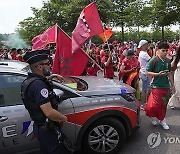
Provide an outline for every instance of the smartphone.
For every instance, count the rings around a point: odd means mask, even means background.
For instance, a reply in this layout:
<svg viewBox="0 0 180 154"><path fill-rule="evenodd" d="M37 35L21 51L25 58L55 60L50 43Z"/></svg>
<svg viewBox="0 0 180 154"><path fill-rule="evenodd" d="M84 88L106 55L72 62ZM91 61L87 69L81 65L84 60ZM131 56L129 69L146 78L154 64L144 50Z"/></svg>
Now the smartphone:
<svg viewBox="0 0 180 154"><path fill-rule="evenodd" d="M169 72L169 70L165 70L162 72L167 72L165 73Z"/></svg>

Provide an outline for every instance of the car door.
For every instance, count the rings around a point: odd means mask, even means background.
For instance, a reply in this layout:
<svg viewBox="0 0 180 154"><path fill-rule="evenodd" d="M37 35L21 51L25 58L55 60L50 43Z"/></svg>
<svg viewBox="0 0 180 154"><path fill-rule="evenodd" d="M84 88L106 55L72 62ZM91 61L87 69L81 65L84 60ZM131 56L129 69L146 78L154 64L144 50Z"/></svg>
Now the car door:
<svg viewBox="0 0 180 154"><path fill-rule="evenodd" d="M33 122L31 120L27 111L22 103L21 97L20 94L20 87L22 82L25 78L25 76L19 74L7 73L1 73L0 76L0 153L4 153L9 154L18 152L23 151L33 150L37 148L39 146L36 138L34 137L33 132L33 126L32 128Z"/></svg>
<svg viewBox="0 0 180 154"><path fill-rule="evenodd" d="M65 90L63 85L58 85L60 86L55 86L54 88L54 92L59 96L58 111L63 114L67 116L67 122L65 123L63 123L62 127L63 131L70 140L72 144L75 144L76 138L76 122L73 103L70 98L72 97L76 97L76 94L75 94L71 92L66 89ZM61 93L60 95L58 94Z"/></svg>

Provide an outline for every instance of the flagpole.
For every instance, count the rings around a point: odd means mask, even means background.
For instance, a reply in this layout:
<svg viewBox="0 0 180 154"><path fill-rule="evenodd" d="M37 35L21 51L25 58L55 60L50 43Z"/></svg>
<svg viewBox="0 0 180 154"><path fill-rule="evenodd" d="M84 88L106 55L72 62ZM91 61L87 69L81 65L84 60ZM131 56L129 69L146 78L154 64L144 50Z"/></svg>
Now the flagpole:
<svg viewBox="0 0 180 154"><path fill-rule="evenodd" d="M106 34L105 36L105 31L103 32L105 40L106 41L108 46L108 49L111 53L109 44Z"/></svg>
<svg viewBox="0 0 180 154"><path fill-rule="evenodd" d="M103 69L93 58L85 52L83 53L86 53L86 54L91 61L95 64L96 64L98 68L102 71L103 71ZM83 51L84 51L84 50L83 49Z"/></svg>

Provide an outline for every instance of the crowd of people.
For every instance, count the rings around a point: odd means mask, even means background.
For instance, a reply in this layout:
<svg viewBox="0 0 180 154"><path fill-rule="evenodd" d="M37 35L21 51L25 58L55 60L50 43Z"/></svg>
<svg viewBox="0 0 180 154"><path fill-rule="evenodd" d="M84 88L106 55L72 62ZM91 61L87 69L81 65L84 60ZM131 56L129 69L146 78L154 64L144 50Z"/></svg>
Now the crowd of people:
<svg viewBox="0 0 180 154"><path fill-rule="evenodd" d="M24 49L19 49L21 48L18 49L14 48L10 49L4 48L5 49L1 48L0 49L0 60L6 60L4 59L11 60L18 60L24 62L23 55L24 57L24 55L27 51L31 51L31 50L26 48Z"/></svg>
<svg viewBox="0 0 180 154"><path fill-rule="evenodd" d="M178 79L180 52L179 42L168 42L164 41L156 43L152 42L149 42L145 40L141 40L138 45L133 42L125 43L121 46L119 46L115 43L108 46L107 44L103 46L103 50L101 50L99 55L101 64L104 70L104 77L113 79L114 75L114 71L116 68L119 73L119 79L135 88L137 92L138 84L139 80L143 81L142 82L141 93L141 109L145 110L147 116L149 116L153 125L161 124L164 129L170 129L165 119L168 102L172 109L179 108L180 106L180 95L178 87L179 79ZM114 55L118 58L113 58ZM117 59L114 62L113 59ZM93 68L93 64L91 67Z"/></svg>
<svg viewBox="0 0 180 154"><path fill-rule="evenodd" d="M179 61L180 57L180 42L178 41L171 42L165 41L158 42L156 43L152 41L142 40L137 44L134 41L119 43L115 41L111 44L106 44L102 46L97 47L93 45L89 53L93 58L104 70L104 77L112 79L114 78L114 71L118 71L119 76L119 80L125 83L130 85L138 91L139 81L142 81L140 101L141 99L141 109L145 111L147 116L149 116L153 125L161 124L164 129L170 129L165 119L168 102L172 109L179 108L180 106L180 91L178 87L178 83L180 82L179 78L180 65ZM94 62L91 61L87 67L85 74L88 75L95 75L98 70L97 66L94 65Z"/></svg>
<svg viewBox="0 0 180 154"><path fill-rule="evenodd" d="M180 41L172 41L174 42L166 41L156 42L152 41L142 40L138 43L134 41L123 42L119 42L116 40L111 43L105 43L98 46L93 43L84 45L83 48L89 56L90 58L84 71L81 75L92 76L98 76L99 71L103 72L104 78L112 79L116 77L114 72L118 72L118 79L123 82L131 86L136 89L136 92L140 91L140 97L136 97L141 101L141 109L145 111L147 116L149 116L153 125L161 124L164 129L170 129L165 120L166 111L168 103L171 108L175 109L180 107L180 88L177 86L180 81L178 77L179 77L180 67ZM17 49L13 48L9 50L7 49L0 49L0 59L10 59L15 60L24 61L23 55L30 50L26 49ZM54 48L50 48L52 60L54 56L55 52Z"/></svg>

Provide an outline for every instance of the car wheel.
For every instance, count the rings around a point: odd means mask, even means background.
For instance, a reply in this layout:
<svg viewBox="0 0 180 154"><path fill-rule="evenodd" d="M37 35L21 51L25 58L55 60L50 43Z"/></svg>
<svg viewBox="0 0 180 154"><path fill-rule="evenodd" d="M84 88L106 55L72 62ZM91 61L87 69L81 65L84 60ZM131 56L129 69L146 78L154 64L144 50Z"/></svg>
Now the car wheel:
<svg viewBox="0 0 180 154"><path fill-rule="evenodd" d="M126 133L124 128L121 122L114 118L110 117L106 118L104 118L97 121L91 125L90 126L85 133L84 137L83 138L82 148L84 152L84 153L93 154L112 154L117 153L124 142L125 142L126 138Z"/></svg>

